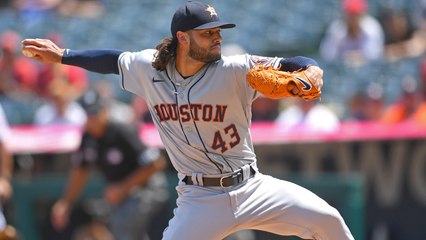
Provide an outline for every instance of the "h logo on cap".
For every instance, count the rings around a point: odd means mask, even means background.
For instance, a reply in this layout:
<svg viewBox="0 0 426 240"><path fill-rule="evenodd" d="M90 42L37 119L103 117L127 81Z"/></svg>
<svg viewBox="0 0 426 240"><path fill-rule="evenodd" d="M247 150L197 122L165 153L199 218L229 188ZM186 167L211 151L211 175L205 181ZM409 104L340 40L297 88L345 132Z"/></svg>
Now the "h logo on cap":
<svg viewBox="0 0 426 240"><path fill-rule="evenodd" d="M218 16L215 10L212 6L208 5L208 7L205 11L209 12L211 17L214 16Z"/></svg>

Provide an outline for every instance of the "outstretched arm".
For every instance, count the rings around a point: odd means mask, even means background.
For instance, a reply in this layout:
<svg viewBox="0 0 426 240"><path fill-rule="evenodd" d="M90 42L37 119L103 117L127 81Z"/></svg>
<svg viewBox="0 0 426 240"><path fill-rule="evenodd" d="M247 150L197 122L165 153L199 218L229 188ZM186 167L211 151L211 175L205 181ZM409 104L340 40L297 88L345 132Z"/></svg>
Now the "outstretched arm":
<svg viewBox="0 0 426 240"><path fill-rule="evenodd" d="M114 74L119 74L118 64L117 64L119 55L124 51L118 50L103 49L97 50L90 50L78 51L67 49L63 49L59 47L54 43L47 39L26 39L22 41L22 51L24 55L41 62L48 63L59 63L81 67L89 71L105 74L113 73Z"/></svg>

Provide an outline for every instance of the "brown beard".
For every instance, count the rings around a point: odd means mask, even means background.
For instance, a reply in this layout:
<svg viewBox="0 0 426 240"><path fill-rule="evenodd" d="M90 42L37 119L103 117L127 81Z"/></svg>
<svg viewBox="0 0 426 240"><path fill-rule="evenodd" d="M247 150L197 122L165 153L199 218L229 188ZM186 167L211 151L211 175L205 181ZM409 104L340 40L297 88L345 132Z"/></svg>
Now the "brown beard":
<svg viewBox="0 0 426 240"><path fill-rule="evenodd" d="M201 46L198 45L192 37L190 34L190 44L189 51L188 55L192 58L196 60L201 62L208 63L216 61L220 59L221 59L221 53L219 52L218 54L209 52L209 50L201 47Z"/></svg>

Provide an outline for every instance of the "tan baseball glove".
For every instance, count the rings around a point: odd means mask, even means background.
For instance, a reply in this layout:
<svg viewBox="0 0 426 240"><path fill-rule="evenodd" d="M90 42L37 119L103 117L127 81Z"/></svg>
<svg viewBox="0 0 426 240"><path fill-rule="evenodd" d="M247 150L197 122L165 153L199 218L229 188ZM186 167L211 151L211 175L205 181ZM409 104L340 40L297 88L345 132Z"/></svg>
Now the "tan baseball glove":
<svg viewBox="0 0 426 240"><path fill-rule="evenodd" d="M267 97L272 98L297 97L309 100L313 100L319 98L321 95L321 90L319 90L305 74L304 71L289 72L285 72L273 67L272 65L266 66L260 64L253 67L248 73L247 78L250 86Z"/></svg>

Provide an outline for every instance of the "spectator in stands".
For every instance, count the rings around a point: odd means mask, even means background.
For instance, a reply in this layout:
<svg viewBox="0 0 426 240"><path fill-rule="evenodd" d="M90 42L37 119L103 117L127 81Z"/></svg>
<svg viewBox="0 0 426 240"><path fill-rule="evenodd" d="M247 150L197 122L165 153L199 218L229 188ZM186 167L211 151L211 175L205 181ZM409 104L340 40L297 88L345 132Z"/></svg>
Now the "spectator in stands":
<svg viewBox="0 0 426 240"><path fill-rule="evenodd" d="M50 86L53 82L60 81L64 81L68 82L73 99L78 99L87 88L88 78L87 73L78 68L74 67L63 67L63 65L55 64L46 64L41 67L40 73L38 79L38 92L41 97L45 97L48 93Z"/></svg>
<svg viewBox="0 0 426 240"><path fill-rule="evenodd" d="M116 96L114 90L114 85L110 81L102 79L97 81L95 85L95 90L103 100L103 101L108 102L109 110L109 116L112 121L119 122L127 124L132 124L135 117L133 109L131 105L119 100Z"/></svg>
<svg viewBox="0 0 426 240"><path fill-rule="evenodd" d="M38 67L33 61L23 56L20 52L20 46L21 36L15 31L10 30L2 33L0 37L1 56L0 61L0 94L6 95L12 99L24 99L33 94L37 83Z"/></svg>
<svg viewBox="0 0 426 240"><path fill-rule="evenodd" d="M409 76L403 80L402 85L402 93L400 97L397 101L386 108L380 120L384 123L399 123L406 122L418 124L426 127L426 103L423 98L422 93L418 87L417 81L413 77Z"/></svg>
<svg viewBox="0 0 426 240"><path fill-rule="evenodd" d="M26 21L31 24L32 23L41 21L45 20L55 13L56 9L60 4L64 0L12 0L12 6L22 19Z"/></svg>
<svg viewBox="0 0 426 240"><path fill-rule="evenodd" d="M34 116L34 124L39 125L67 125L84 126L87 117L85 112L78 102L74 100L74 92L72 86L67 80L61 79L59 80L55 80L50 83L46 94L45 101L41 106L36 109Z"/></svg>
<svg viewBox="0 0 426 240"><path fill-rule="evenodd" d="M385 36L385 56L387 60L394 61L409 57L413 57L420 56L424 51L425 45L425 41L417 34L413 25L405 12L401 10L391 9L386 9L383 14L381 18L381 23L383 27Z"/></svg>
<svg viewBox="0 0 426 240"><path fill-rule="evenodd" d="M38 79L38 92L41 96L45 96L50 87L50 83L57 81L65 81L69 83L70 93L73 99L78 99L83 93L87 89L88 81L89 81L87 71L83 69L76 67L67 65L57 64L46 64L46 63L42 65ZM62 35L57 33L52 33L46 36L58 45L58 46L62 46L63 40Z"/></svg>
<svg viewBox="0 0 426 240"><path fill-rule="evenodd" d="M131 104L134 113L134 117L133 124L138 127L142 124L145 123L153 123L153 121L146 102L144 99L136 95L132 97Z"/></svg>
<svg viewBox="0 0 426 240"><path fill-rule="evenodd" d="M368 61L381 59L383 57L384 41L384 37L383 30L378 20L371 16L367 12L367 0L342 0L342 8L344 15L344 19L336 19L330 24L320 45L319 53L322 58L327 61L344 61L347 65L354 66L362 65Z"/></svg>
<svg viewBox="0 0 426 240"><path fill-rule="evenodd" d="M294 103L283 109L276 120L276 123L280 124L285 131L291 131L293 130L311 132L331 132L335 130L339 127L340 121L338 116L331 109L326 106L321 104L317 101L308 101L301 99L294 99Z"/></svg>
<svg viewBox="0 0 426 240"><path fill-rule="evenodd" d="M111 206L111 210L108 227L116 239L136 240L147 239L147 231L153 217L158 217L158 211L167 206L169 194L166 176L162 171L166 165L165 160L158 149L151 149L143 145L139 138L138 131L131 126L110 121L108 117L108 107L95 91L89 91L81 98L81 103L89 116L85 128L80 147L73 157L74 166L71 171L68 186L63 197L54 204L51 214L52 225L58 229L66 228L71 207L76 201L88 178L90 171L90 166L96 166L106 179L106 187L104 193L104 198Z"/></svg>
<svg viewBox="0 0 426 240"><path fill-rule="evenodd" d="M279 111L279 100L275 99L272 99L261 96L254 101L252 105L252 120L253 122L260 121L276 121L274 120L278 117Z"/></svg>
<svg viewBox="0 0 426 240"><path fill-rule="evenodd" d="M7 224L6 218L3 213L3 204L10 199L13 191L11 183L11 179L13 172L13 162L12 155L8 149L6 144L9 134L9 126L5 115L0 104L0 239L17 239L17 235L16 231L12 226Z"/></svg>
<svg viewBox="0 0 426 240"><path fill-rule="evenodd" d="M383 88L380 84L376 83L372 83L365 89L363 89L357 92L352 96L348 100L348 113L346 114L345 121L357 121L361 122L368 121L379 121L383 112L384 105L383 96Z"/></svg>
<svg viewBox="0 0 426 240"><path fill-rule="evenodd" d="M103 1L99 0L62 0L62 2L59 6L58 9L58 13L63 16L79 17L88 18L96 18L100 16L104 12L104 8Z"/></svg>
<svg viewBox="0 0 426 240"><path fill-rule="evenodd" d="M405 46L409 49L408 53L410 57L415 57L422 56L426 51L426 0L419 0L414 12L410 12L409 16L411 17L413 25L415 30L411 39Z"/></svg>

